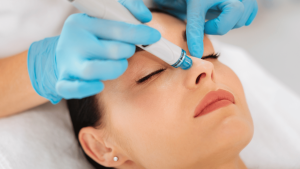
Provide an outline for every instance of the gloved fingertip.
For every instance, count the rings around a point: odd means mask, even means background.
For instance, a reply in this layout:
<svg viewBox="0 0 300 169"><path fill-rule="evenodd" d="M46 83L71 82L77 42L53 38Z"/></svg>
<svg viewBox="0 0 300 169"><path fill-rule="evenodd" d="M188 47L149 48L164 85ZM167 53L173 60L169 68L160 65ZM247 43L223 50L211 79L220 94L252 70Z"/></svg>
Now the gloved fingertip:
<svg viewBox="0 0 300 169"><path fill-rule="evenodd" d="M156 29L152 28L148 26L142 25L146 27L147 27L145 31L143 31L147 33L143 33L143 34L145 38L144 38L146 41L147 42L142 45L147 45L152 44L160 40L161 38L161 33Z"/></svg>
<svg viewBox="0 0 300 169"><path fill-rule="evenodd" d="M230 31L233 27L220 26L219 21L218 19L214 19L206 22L204 28L205 26L205 34L214 35L224 35Z"/></svg>
<svg viewBox="0 0 300 169"><path fill-rule="evenodd" d="M187 42L190 54L194 57L201 58L202 58L203 52L203 43L204 35L203 28L202 30L196 29L192 29L192 27L187 28Z"/></svg>
<svg viewBox="0 0 300 169"><path fill-rule="evenodd" d="M91 81L93 82L88 82L88 85L84 85L81 89L83 91L80 91L80 94L82 95L81 99L82 98L90 96L97 94L103 91L104 89L104 83L103 83L100 81Z"/></svg>
<svg viewBox="0 0 300 169"><path fill-rule="evenodd" d="M62 99L63 98L58 98L60 99L50 99L50 102L54 105L59 103Z"/></svg>
<svg viewBox="0 0 300 169"><path fill-rule="evenodd" d="M101 92L104 88L104 84L100 81L82 81L78 80L74 81L60 80L62 81L58 81L56 85L56 90L58 94L62 97L66 99L82 99L82 98L91 96Z"/></svg>
<svg viewBox="0 0 300 169"><path fill-rule="evenodd" d="M120 3L130 11L136 18L137 19L143 23L150 22L152 19L152 14L148 8L147 8L142 0L119 0L119 4Z"/></svg>
<svg viewBox="0 0 300 169"><path fill-rule="evenodd" d="M258 7L256 3L253 11L246 23L245 25L247 26L251 25L255 18L258 12Z"/></svg>
<svg viewBox="0 0 300 169"><path fill-rule="evenodd" d="M245 26L250 26L254 20L254 17L253 19L251 18L246 22Z"/></svg>
<svg viewBox="0 0 300 169"><path fill-rule="evenodd" d="M131 10L133 15L140 21L143 23L146 23L151 21L152 19L152 15L151 11L147 8L143 2L144 1L137 1L135 6L134 9Z"/></svg>
<svg viewBox="0 0 300 169"><path fill-rule="evenodd" d="M67 83L63 80L61 80L57 82L55 86L55 87L57 94L64 98L65 98L64 94L65 95L64 89L66 85L64 84Z"/></svg>
<svg viewBox="0 0 300 169"><path fill-rule="evenodd" d="M152 15L151 11L147 8L148 9L142 10L145 12L140 14L142 15L138 16L137 20L138 18L142 23L146 23L151 21L152 19Z"/></svg>
<svg viewBox="0 0 300 169"><path fill-rule="evenodd" d="M120 62L120 75L117 76L120 76L125 72L128 67L128 60L126 59L121 59Z"/></svg>
<svg viewBox="0 0 300 169"><path fill-rule="evenodd" d="M204 51L203 49L203 45L199 44L194 44L196 45L193 45L189 47L189 51L191 55L191 56L201 59Z"/></svg>
<svg viewBox="0 0 300 169"><path fill-rule="evenodd" d="M151 34L153 36L149 36L151 37L151 41L153 41L150 43L154 43L160 40L161 38L161 33L157 30L153 28Z"/></svg>

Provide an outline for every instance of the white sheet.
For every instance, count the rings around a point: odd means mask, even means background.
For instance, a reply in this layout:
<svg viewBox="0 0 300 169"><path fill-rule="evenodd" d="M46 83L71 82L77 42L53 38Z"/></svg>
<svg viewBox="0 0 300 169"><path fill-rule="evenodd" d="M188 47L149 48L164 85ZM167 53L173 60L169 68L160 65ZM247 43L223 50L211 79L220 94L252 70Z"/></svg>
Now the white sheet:
<svg viewBox="0 0 300 169"><path fill-rule="evenodd" d="M18 115L7 118L0 119L0 169L68 169L66 168L75 169L91 169L90 164L85 159L82 152L79 148L74 134L68 111L64 100L62 102L54 106L50 102Z"/></svg>
<svg viewBox="0 0 300 169"><path fill-rule="evenodd" d="M232 68L239 77L243 85L245 91L246 97L254 122L254 137L248 146L241 152L241 156L248 168L273 169L283 169L300 168L300 98L291 91L280 82L268 73L243 50L239 48L214 41L214 44L216 51L221 53L220 61Z"/></svg>
<svg viewBox="0 0 300 169"><path fill-rule="evenodd" d="M246 52L239 48L224 44L214 42L216 50L221 53L220 61L231 67L237 74L240 78L244 87L249 107L253 117L255 130L253 139L247 147L241 152L241 156L248 168L263 169L283 169L300 168L300 99L288 89L261 68ZM63 102L55 106L49 103L12 117L0 119L0 169L28 169L37 168L42 169L65 168L91 168L78 148L72 129L72 128L64 100Z"/></svg>
<svg viewBox="0 0 300 169"><path fill-rule="evenodd" d="M255 130L254 138L248 146L242 151L241 156L249 168L274 169L285 168L300 168L300 149L299 145L300 141L300 99L279 82L267 73L255 62L251 58L246 52L238 48L215 42L215 46L222 55L219 59L230 66L239 76L244 86L249 106L254 120ZM72 129L65 102L54 106L49 103L45 104L21 114L7 118L0 119L0 169L58 169L62 168L83 169L87 169L92 167L86 161L77 145ZM0 57L6 57L26 50L33 41L49 36L59 35L64 19L76 10L65 0L32 0L24 2L20 0L0 0L2 6L0 6L0 20L2 24L0 28L0 49ZM35 10L37 5L40 10Z"/></svg>
<svg viewBox="0 0 300 169"><path fill-rule="evenodd" d="M245 90L247 100L254 122L255 131L253 139L247 147L241 152L241 156L248 168L266 169L281 169L300 168L300 99L288 89L264 70L243 50L229 45L219 43L214 41L215 50L221 53L220 61L232 68L240 78ZM65 168L91 168L83 156L77 145L72 128L64 100L61 104L55 105L48 103L18 115L7 118L0 119L0 169L28 169L37 168L42 169Z"/></svg>

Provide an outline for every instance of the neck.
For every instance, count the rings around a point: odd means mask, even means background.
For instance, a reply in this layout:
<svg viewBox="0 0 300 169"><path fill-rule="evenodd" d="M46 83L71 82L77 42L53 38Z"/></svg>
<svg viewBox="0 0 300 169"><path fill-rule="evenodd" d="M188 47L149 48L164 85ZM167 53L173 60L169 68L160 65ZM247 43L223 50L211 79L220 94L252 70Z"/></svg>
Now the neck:
<svg viewBox="0 0 300 169"><path fill-rule="evenodd" d="M218 169L247 169L246 165L244 163L240 157L241 156L238 156L232 160L227 162L215 167L213 167L211 168Z"/></svg>
<svg viewBox="0 0 300 169"><path fill-rule="evenodd" d="M202 166L199 168L204 169L247 169L246 165L244 163L238 155L237 157L232 160L228 161L224 163L221 163L217 165L214 163L213 165L207 166ZM133 168L143 168L145 167L138 166L134 163L132 161L130 162L128 161L124 164L127 164L117 168L119 169L128 168L132 169ZM200 167L198 165L197 169Z"/></svg>

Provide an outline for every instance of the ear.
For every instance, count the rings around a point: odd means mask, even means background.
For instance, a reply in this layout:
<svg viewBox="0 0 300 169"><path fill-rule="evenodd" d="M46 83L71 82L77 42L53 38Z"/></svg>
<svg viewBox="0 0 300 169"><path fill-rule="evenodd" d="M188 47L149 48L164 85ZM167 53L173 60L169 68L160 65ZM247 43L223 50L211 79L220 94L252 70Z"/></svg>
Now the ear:
<svg viewBox="0 0 300 169"><path fill-rule="evenodd" d="M103 129L97 129L93 127L85 127L80 130L79 135L79 141L85 153L96 162L106 167L116 167L120 166L125 163L125 162L129 159L117 150L119 149L112 143L111 139L107 139L107 137L106 137ZM118 157L118 161L114 161L114 157Z"/></svg>

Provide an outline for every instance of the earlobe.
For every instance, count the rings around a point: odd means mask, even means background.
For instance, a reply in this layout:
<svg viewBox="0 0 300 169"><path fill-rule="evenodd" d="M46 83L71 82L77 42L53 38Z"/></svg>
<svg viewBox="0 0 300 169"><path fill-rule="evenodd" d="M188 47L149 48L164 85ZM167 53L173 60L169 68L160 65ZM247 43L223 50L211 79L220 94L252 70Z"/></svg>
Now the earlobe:
<svg viewBox="0 0 300 169"><path fill-rule="evenodd" d="M96 129L93 127L85 127L80 130L78 137L79 137L79 141L85 153L96 162L104 166L109 167L116 167L121 165L128 160L118 152L117 149L105 140L104 133L101 129Z"/></svg>

